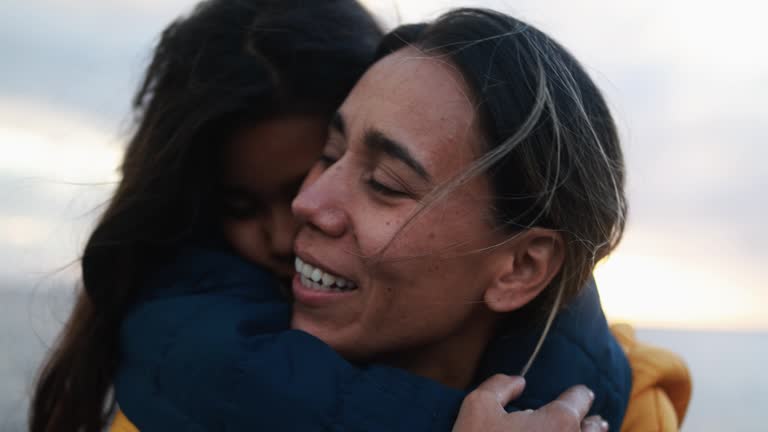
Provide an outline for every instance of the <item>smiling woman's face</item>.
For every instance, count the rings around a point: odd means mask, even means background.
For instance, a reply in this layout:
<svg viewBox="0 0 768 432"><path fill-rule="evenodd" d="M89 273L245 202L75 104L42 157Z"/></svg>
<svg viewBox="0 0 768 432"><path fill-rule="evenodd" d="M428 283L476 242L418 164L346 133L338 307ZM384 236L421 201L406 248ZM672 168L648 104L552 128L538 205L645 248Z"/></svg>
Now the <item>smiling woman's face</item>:
<svg viewBox="0 0 768 432"><path fill-rule="evenodd" d="M467 169L482 150L473 101L459 73L445 62L406 48L379 61L364 76L345 101L333 123L322 161L313 167L292 209L305 224L294 243L298 266L308 277L295 276L293 286L295 300L292 326L316 335L347 357L358 359L385 358L440 344L453 343L486 343L480 335L488 334L494 318L483 302L483 294L493 275L485 269L492 252L475 252L500 240L492 225L490 186L484 176L472 179L406 224L409 217L420 208L420 201L434 188ZM339 289L339 278L345 286Z"/></svg>

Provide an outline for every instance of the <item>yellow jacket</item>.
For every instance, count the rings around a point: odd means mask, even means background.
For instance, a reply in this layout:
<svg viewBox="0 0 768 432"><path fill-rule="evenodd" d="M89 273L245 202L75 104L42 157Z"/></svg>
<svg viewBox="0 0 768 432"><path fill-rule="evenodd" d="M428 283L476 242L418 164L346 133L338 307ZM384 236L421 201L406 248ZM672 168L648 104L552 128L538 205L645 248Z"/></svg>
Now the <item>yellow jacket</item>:
<svg viewBox="0 0 768 432"><path fill-rule="evenodd" d="M636 341L634 330L628 325L621 324L612 326L613 334L624 349L632 369L633 382L630 399L621 432L665 432L678 431L684 418L691 395L692 384L688 369L682 359L674 353Z"/></svg>
<svg viewBox="0 0 768 432"><path fill-rule="evenodd" d="M108 432L140 432L125 416L122 411L118 410L111 426Z"/></svg>
<svg viewBox="0 0 768 432"><path fill-rule="evenodd" d="M635 338L634 330L627 324L612 325L612 331L626 353L633 371L633 383L630 400L622 427L620 432L673 432L678 431L685 415L691 394L691 379L687 368L681 358L668 351L638 342ZM125 416L122 412L118 411L109 432L140 432Z"/></svg>

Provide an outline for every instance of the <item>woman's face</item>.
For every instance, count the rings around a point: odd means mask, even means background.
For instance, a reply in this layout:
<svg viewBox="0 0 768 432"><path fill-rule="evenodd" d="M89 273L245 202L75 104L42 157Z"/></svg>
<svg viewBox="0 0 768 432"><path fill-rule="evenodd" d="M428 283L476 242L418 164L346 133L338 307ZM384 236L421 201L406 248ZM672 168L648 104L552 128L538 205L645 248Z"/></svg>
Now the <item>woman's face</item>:
<svg viewBox="0 0 768 432"><path fill-rule="evenodd" d="M238 253L251 261L262 265L282 277L293 276L293 242L298 226L290 210L290 206L306 174L319 156L327 137L327 118L323 116L303 116L295 115L270 119L240 130L224 148L221 171L221 185L223 189L220 193L225 237Z"/></svg>
<svg viewBox="0 0 768 432"><path fill-rule="evenodd" d="M480 322L488 323L491 312L483 303L483 294L492 276L485 269L491 252L477 252L500 240L492 225L490 184L481 176L470 180L407 223L431 190L467 169L482 150L473 101L459 73L443 60L426 57L413 49L406 48L377 62L364 76L345 101L331 127L321 162L315 164L293 205L294 212L304 223L296 239L297 266L309 277L294 276L293 327L316 335L347 357L361 359L380 358L456 338L469 337ZM345 286L338 288L339 277Z"/></svg>

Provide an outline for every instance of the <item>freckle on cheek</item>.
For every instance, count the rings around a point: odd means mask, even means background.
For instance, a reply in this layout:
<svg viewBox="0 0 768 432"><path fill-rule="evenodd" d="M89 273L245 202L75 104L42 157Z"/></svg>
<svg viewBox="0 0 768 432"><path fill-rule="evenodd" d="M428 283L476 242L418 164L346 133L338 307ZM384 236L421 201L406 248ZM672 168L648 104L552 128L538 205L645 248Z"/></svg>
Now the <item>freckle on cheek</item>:
<svg viewBox="0 0 768 432"><path fill-rule="evenodd" d="M429 240L430 239L434 239L435 237L435 236L434 232L430 232L428 235Z"/></svg>

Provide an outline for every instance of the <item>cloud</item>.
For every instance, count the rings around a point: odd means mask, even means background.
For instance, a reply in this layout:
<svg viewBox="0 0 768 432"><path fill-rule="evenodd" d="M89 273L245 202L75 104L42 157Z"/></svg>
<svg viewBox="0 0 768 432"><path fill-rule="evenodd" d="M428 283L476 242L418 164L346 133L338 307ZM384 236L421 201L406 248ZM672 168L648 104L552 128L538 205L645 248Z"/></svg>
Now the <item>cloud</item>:
<svg viewBox="0 0 768 432"><path fill-rule="evenodd" d="M196 2L179 0L159 2L118 0L107 2L76 0L64 2L53 0L9 0L0 19L0 56L4 60L0 72L0 166L0 279L32 282L46 278L78 257L88 232L118 178L117 168L129 119L129 102L156 37L169 21L190 8ZM64 273L76 272L76 267Z"/></svg>
<svg viewBox="0 0 768 432"><path fill-rule="evenodd" d="M27 101L8 103L3 100L0 104L0 154L4 155L0 160L0 279L31 282L45 278L71 262L79 255L88 231L100 210L100 205L106 201L118 179L117 169L122 151L118 135L101 130L95 125L99 123L80 113L72 113Z"/></svg>
<svg viewBox="0 0 768 432"><path fill-rule="evenodd" d="M3 66L0 70L0 99L25 99L70 112L81 112L107 128L115 128L128 112L130 98L154 43L161 30L176 16L189 9L195 2L175 0L159 2L118 0L109 2L77 0L63 2L54 0L9 0L4 3L4 12L0 17L0 50Z"/></svg>
<svg viewBox="0 0 768 432"><path fill-rule="evenodd" d="M630 210L629 228L613 262L603 267L602 286L610 312L647 323L719 322L724 325L768 327L762 313L768 305L766 259L768 201L764 198L768 189L768 112L763 105L768 98L768 57L762 44L768 37L768 30L763 24L768 5L750 0L719 2L644 0L621 1L591 0L568 2L558 0L490 1L450 1L397 2L404 22L433 17L453 6L479 5L498 8L534 24L561 42L579 58L604 91L620 126L627 163ZM392 0L366 2L394 23ZM644 298L652 303L632 310ZM686 316L685 310L697 310L698 316Z"/></svg>
<svg viewBox="0 0 768 432"><path fill-rule="evenodd" d="M554 0L475 0L421 1L370 0L364 1L390 25L396 24L396 3L403 22L422 20L456 6L487 6L510 12L535 24L558 39L580 59L604 91L620 125L628 167L631 214L626 240L615 256L627 272L602 284L614 297L638 295L617 285L637 275L655 275L647 282L660 281L667 291L680 287L681 298L696 297L695 287L704 280L719 281L703 291L710 300L725 291L737 302L768 306L768 299L755 294L756 287L765 286L768 233L765 229L768 149L768 111L762 105L768 98L768 56L763 55L762 41L768 40L768 29L762 23L768 5L748 0L723 2L666 1ZM116 174L131 96L158 32L173 18L196 3L192 1L117 0L106 2L82 0L10 0L0 18L0 151L0 223L0 274L54 267L74 258L92 220L87 211L106 199ZM711 317L720 317L715 300L708 303ZM673 275L676 268L685 278ZM728 279L738 279L727 288ZM645 268L653 263L658 271Z"/></svg>

